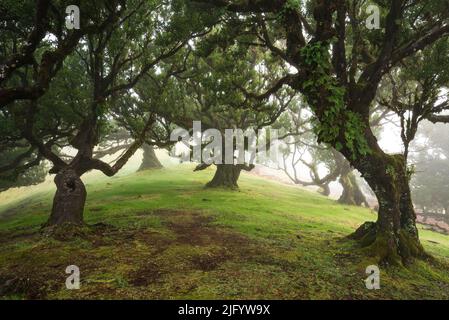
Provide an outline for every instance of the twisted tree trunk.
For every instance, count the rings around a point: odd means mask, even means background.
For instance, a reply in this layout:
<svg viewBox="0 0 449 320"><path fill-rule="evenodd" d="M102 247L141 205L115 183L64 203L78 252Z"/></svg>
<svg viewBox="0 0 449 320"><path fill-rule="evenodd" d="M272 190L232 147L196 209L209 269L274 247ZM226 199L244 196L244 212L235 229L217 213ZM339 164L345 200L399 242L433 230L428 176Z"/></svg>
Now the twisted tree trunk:
<svg viewBox="0 0 449 320"><path fill-rule="evenodd" d="M218 164L215 174L212 180L206 184L206 187L211 188L221 187L233 189L239 188L237 182L240 175L242 169L239 165L225 164Z"/></svg>
<svg viewBox="0 0 449 320"><path fill-rule="evenodd" d="M83 218L83 214L86 198L86 190L84 185L78 174L74 170L68 169L64 169L57 174L54 180L57 188L53 201L53 205L50 217L46 224L48 226L61 225L67 223L77 224L80 225L84 223Z"/></svg>
<svg viewBox="0 0 449 320"><path fill-rule="evenodd" d="M405 157L401 155L388 155L381 149L375 136L370 127L369 108L365 107L375 98L375 89L368 92L352 91L351 95L345 96L341 91L335 90L334 86L338 86L329 75L331 71L323 72L312 63L308 70L310 79L314 80L324 78L329 82L329 90L325 90L321 85L300 87L309 101L313 102L312 107L320 123L320 133L318 137L319 142L326 142L340 151L353 167L360 172L375 194L379 203L378 218L376 222L366 222L350 237L359 241L368 254L375 256L379 262L387 262L391 264L406 264L413 258L422 258L427 257L420 242L416 225L416 216L412 205ZM320 45L320 55L314 56L326 55L327 46ZM337 116L329 115L328 111L333 109L340 110ZM327 67L324 63L320 67ZM345 122L340 120L346 118Z"/></svg>
<svg viewBox="0 0 449 320"><path fill-rule="evenodd" d="M357 181L356 177L352 171L341 174L339 181L343 188L343 192L338 201L340 203L350 205L360 206L364 205L368 207L369 206L367 202L366 198L361 189Z"/></svg>
<svg viewBox="0 0 449 320"><path fill-rule="evenodd" d="M387 155L379 149L373 149L372 154L354 162L354 166L360 171L376 195L379 203L378 222L367 222L349 237L360 241L361 245L369 248L368 252L377 256L380 260L393 264L407 263L413 258L422 258L427 257L420 242L416 225L416 216L411 199L409 184L409 178L407 173L405 160L402 155Z"/></svg>
<svg viewBox="0 0 449 320"><path fill-rule="evenodd" d="M142 146L143 150L143 157L141 165L137 171L141 171L151 169L158 169L163 168L162 164L161 164L156 155L153 146L147 145L149 144L145 144Z"/></svg>

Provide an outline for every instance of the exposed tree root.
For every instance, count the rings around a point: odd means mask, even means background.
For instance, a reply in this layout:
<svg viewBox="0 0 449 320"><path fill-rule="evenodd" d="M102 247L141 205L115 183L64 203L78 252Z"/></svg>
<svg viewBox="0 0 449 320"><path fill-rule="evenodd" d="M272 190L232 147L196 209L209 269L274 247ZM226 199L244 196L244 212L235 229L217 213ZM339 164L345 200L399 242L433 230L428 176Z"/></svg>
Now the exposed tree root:
<svg viewBox="0 0 449 320"><path fill-rule="evenodd" d="M348 238L355 240L359 243L364 252L369 256L376 257L380 264L402 266L409 265L415 259L429 260L433 258L428 254L427 254L417 238L408 234L405 230L400 230L396 232L387 232L379 229L377 223L373 222L366 222L361 226L352 234Z"/></svg>

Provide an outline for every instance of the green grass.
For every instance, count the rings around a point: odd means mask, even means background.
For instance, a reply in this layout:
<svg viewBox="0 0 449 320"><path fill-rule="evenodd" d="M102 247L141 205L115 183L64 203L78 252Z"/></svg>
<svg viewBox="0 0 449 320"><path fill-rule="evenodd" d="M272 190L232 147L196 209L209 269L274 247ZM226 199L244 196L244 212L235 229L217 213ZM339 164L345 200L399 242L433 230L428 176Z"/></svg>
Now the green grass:
<svg viewBox="0 0 449 320"><path fill-rule="evenodd" d="M244 174L241 178L239 191L207 190L202 186L211 178L212 170L193 174L192 167L183 165L175 168L133 174L112 178L90 179L87 183L88 196L84 218L91 227L82 229L78 236L68 239L64 236L50 237L40 233L40 225L47 219L54 190L49 184L31 195L18 193L16 199L0 205L0 290L5 298L66 298L89 299L93 298L160 299L395 299L437 298L447 299L449 295L449 237L420 228L421 239L427 251L436 257L436 261L431 263L419 261L407 268L381 267L381 289L374 291L365 289L366 267L374 262L373 258L362 255L356 243L344 238L366 220L376 220L376 215L368 209L342 205L312 192ZM79 266L81 271L81 290L65 290L65 267L72 264Z"/></svg>

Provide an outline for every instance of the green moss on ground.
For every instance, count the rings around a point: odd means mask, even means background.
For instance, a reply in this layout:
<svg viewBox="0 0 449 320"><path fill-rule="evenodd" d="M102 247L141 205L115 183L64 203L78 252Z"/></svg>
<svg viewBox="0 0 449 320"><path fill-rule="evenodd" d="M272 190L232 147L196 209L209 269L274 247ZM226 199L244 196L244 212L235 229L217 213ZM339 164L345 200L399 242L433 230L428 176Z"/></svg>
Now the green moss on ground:
<svg viewBox="0 0 449 320"><path fill-rule="evenodd" d="M406 269L397 267L381 268L381 290L371 291L365 288L365 267L376 262L345 237L367 220L375 220L376 215L368 209L341 205L324 197L298 188L267 181L244 173L239 181L240 191L212 190L204 189L204 184L211 178L212 170L192 174L190 165L175 168L143 172L110 179L101 179L87 184L88 195L85 218L89 226L75 238L50 237L39 232L40 225L48 218L53 192L51 187L42 188L30 197L18 196L16 200L0 206L0 288L3 299L37 298L42 299L59 298L91 299L96 298L159 299L384 299L449 298L449 236L420 229L421 239L426 250L436 258L433 262L417 261ZM65 267L72 264L79 265L81 272L81 290L65 290Z"/></svg>

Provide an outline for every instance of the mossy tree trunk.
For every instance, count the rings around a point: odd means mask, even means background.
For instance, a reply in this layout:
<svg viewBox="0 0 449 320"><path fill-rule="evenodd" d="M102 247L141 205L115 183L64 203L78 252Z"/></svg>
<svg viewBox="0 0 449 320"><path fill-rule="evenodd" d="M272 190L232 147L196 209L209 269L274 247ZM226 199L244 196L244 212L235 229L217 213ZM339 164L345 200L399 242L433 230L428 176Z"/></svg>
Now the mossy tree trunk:
<svg viewBox="0 0 449 320"><path fill-rule="evenodd" d="M306 97L315 115L319 121L318 128L318 141L327 143L341 152L354 168L360 172L375 194L379 203L378 221L374 223L369 222L360 227L351 237L359 241L369 254L377 257L377 261L398 264L408 263L412 258L422 258L426 256L419 239L416 224L416 217L411 200L405 157L401 155L388 155L381 149L375 136L370 127L370 113L369 106L375 97L377 87L367 82L369 89L362 91L358 88L350 87L348 91L343 87L347 84L344 79L335 80L330 76L333 72L329 63L321 61L327 54L329 50L329 42L320 42L306 48L303 52L307 71L303 73L308 80L304 83L299 80L297 86ZM326 23L320 26L323 31L332 25L332 14L326 15ZM381 79L381 73L377 72L375 76Z"/></svg>
<svg viewBox="0 0 449 320"><path fill-rule="evenodd" d="M242 169L239 165L225 164L219 164L215 166L217 167L216 171L212 180L206 184L206 187L211 188L221 187L226 188L234 189L238 188L238 180Z"/></svg>
<svg viewBox="0 0 449 320"><path fill-rule="evenodd" d="M401 155L387 155L379 148L373 146L372 151L369 155L357 160L353 164L362 174L376 195L379 203L378 219L376 223L368 222L363 225L350 237L359 241L363 247L367 247L370 254L375 255L382 261L394 264L408 263L413 258L422 258L427 257L420 242L416 225L416 216L412 202L405 158ZM373 136L368 137L372 142Z"/></svg>
<svg viewBox="0 0 449 320"><path fill-rule="evenodd" d="M384 27L385 31L376 43L380 43L379 49L371 57L365 57L364 45L355 43L352 51L353 55L348 61L347 42L352 34L347 32L347 14L349 9L345 0L316 0L312 5L314 24L314 29L308 28L303 23L296 6L285 6L285 1L236 1L231 5L226 1L216 1L215 5L233 12L239 12L243 14L265 12L276 14L282 13L282 22L285 31L286 50L281 53L284 59L296 66L299 71L295 76L288 75L282 79L291 87L303 95L318 121L314 126L318 134L318 141L326 143L339 150L364 177L376 195L379 202L378 222L366 224L353 235L372 248L371 252L376 253L386 260L396 261L425 256L418 236L404 157L388 155L383 152L370 128L370 110L384 76L408 57L415 55L417 51L425 49L446 35L440 32L423 35L418 32L410 34L410 45L401 46L402 35L404 30L402 21L410 8L404 5L404 1L390 1L388 11L385 16ZM268 44L273 43L271 39L264 39ZM264 98L266 94L258 95ZM430 21L428 27L432 28Z"/></svg>
<svg viewBox="0 0 449 320"><path fill-rule="evenodd" d="M146 144L145 143L142 147L143 151L143 156L141 165L137 171L141 171L151 169L159 169L163 168L162 164L160 162L157 157L155 152L153 146Z"/></svg>
<svg viewBox="0 0 449 320"><path fill-rule="evenodd" d="M366 198L361 189L357 181L356 177L352 171L348 172L344 172L340 177L339 181L343 188L343 192L338 201L338 202L343 204L360 206L365 205L368 207L368 204Z"/></svg>
<svg viewBox="0 0 449 320"><path fill-rule="evenodd" d="M83 213L86 200L86 190L84 185L78 174L74 170L68 169L64 169L57 174L54 180L57 188L53 201L53 204L51 214L45 226L49 226L62 225L68 223L80 225L84 224Z"/></svg>

